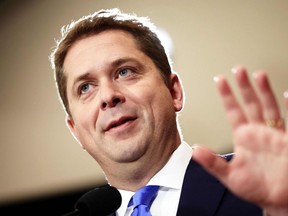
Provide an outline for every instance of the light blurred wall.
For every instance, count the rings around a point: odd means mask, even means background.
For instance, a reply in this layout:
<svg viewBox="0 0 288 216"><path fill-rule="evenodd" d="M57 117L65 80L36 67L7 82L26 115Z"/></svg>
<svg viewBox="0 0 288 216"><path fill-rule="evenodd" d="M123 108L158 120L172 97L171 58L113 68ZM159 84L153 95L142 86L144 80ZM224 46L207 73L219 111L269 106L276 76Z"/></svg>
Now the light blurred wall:
<svg viewBox="0 0 288 216"><path fill-rule="evenodd" d="M218 152L226 151L232 149L230 130L213 82L213 77L218 74L225 74L234 84L230 70L234 65L241 64L246 65L251 74L258 69L264 69L268 71L282 108L282 93L288 86L288 11L288 1L284 0L178 0L98 0L92 1L60 0L42 0L40 1L16 1L8 7L2 5L1 14L0 53L1 57L0 100L0 140L0 203L46 194L59 192L104 182L104 177L96 162L75 142L65 125L65 115L57 97L53 74L48 58L54 44L54 39L60 37L60 28L72 20L100 9L118 7L124 11L142 16L149 16L156 25L168 31L174 42L174 69L181 75L186 93L186 105L180 116L181 127L185 140L191 144L197 143L208 146Z"/></svg>

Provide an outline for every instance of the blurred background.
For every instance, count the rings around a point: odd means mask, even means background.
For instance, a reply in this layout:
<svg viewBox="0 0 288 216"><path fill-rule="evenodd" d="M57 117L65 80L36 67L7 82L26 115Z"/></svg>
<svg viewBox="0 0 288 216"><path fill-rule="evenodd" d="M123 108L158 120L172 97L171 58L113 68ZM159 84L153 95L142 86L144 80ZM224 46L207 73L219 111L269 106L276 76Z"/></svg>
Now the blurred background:
<svg viewBox="0 0 288 216"><path fill-rule="evenodd" d="M184 110L180 114L180 122L184 139L190 144L201 144L209 147L219 153L233 151L229 125L226 120L224 112L213 81L214 75L223 74L231 81L234 90L235 85L231 72L233 66L241 64L247 67L250 74L259 69L267 70L284 116L283 93L288 87L288 1L284 0L204 0L145 0L63 0L59 1L53 0L2 0L0 4L0 53L1 57L0 72L0 140L0 210L10 212L20 207L32 215L59 215L73 209L73 205L80 195L89 189L106 183L98 164L82 149L69 133L65 123L65 115L58 98L56 91L53 72L48 58L60 34L61 27L71 21L98 10L117 7L126 12L148 17L167 34L173 62L174 70L180 74L186 94L186 102Z"/></svg>

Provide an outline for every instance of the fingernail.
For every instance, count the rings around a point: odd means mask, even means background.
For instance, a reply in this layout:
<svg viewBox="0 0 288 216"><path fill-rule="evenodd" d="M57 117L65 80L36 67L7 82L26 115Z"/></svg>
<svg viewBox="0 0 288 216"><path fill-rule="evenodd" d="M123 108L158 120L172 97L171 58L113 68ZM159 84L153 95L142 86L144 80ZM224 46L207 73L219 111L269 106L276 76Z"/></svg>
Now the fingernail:
<svg viewBox="0 0 288 216"><path fill-rule="evenodd" d="M288 98L288 90L286 91L285 91L283 95L284 95L285 98Z"/></svg>
<svg viewBox="0 0 288 216"><path fill-rule="evenodd" d="M235 67L231 69L231 71L234 75L237 71L237 67Z"/></svg>
<svg viewBox="0 0 288 216"><path fill-rule="evenodd" d="M214 76L213 78L214 82L218 82L219 81L219 77L218 76Z"/></svg>

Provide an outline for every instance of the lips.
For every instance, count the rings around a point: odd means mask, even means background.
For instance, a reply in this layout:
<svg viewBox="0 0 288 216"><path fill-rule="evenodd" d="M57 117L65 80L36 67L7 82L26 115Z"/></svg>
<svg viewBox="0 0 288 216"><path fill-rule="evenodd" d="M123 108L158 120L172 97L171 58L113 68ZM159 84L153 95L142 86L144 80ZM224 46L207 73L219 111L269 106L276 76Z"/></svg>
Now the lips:
<svg viewBox="0 0 288 216"><path fill-rule="evenodd" d="M110 130L111 129L118 127L127 123L128 122L136 120L136 117L128 116L124 116L126 117L122 117L117 120L111 121L105 129L104 131L106 132Z"/></svg>

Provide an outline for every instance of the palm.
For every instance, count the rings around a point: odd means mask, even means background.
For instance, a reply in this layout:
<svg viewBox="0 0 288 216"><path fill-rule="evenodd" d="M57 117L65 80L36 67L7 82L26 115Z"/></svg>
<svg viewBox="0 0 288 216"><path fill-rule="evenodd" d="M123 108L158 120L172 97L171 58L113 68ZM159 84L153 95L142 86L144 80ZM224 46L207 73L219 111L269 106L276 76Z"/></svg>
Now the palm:
<svg viewBox="0 0 288 216"><path fill-rule="evenodd" d="M288 205L288 185L287 181L288 171L288 145L283 138L284 133L266 127L262 125L250 125L241 127L234 132L235 148L235 157L231 162L229 169L230 169L230 173L227 177L227 183L230 189L236 194L243 198L263 206L268 205L280 204L280 203ZM286 183L286 192L281 189Z"/></svg>

